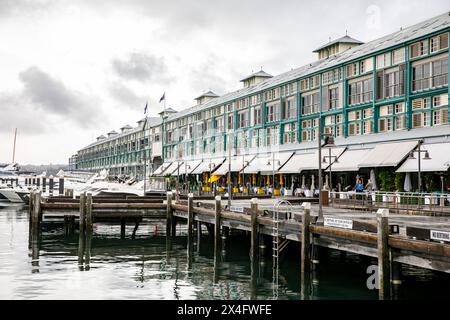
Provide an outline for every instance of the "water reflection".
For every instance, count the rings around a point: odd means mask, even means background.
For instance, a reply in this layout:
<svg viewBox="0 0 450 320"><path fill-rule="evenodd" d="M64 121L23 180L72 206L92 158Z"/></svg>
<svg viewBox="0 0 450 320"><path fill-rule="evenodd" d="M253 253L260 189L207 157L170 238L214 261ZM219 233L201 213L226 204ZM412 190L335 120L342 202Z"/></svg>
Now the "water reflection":
<svg viewBox="0 0 450 320"><path fill-rule="evenodd" d="M0 210L0 298L27 299L74 299L78 298L95 299L246 299L377 299L377 292L366 289L366 268L372 261L353 255L342 256L338 251L323 252L313 277L321 281L314 284L311 277L300 277L300 253L298 244L292 242L283 253L280 262L278 286L273 286L271 248L267 249L260 259L251 263L249 258L250 240L248 235L242 235L223 233L222 245L218 251L214 251L214 237L208 235L205 226L199 239L197 234L188 239L185 226L179 224L176 236L165 236L165 221L142 221L137 229L135 224L126 225L126 236L121 240L121 224L95 224L93 232L87 232L82 237L77 227L74 232L65 232L63 224L44 224L41 232L33 234L29 227L27 212L21 206L11 206ZM449 276L415 268L404 267L400 298L450 298L446 289L450 283Z"/></svg>

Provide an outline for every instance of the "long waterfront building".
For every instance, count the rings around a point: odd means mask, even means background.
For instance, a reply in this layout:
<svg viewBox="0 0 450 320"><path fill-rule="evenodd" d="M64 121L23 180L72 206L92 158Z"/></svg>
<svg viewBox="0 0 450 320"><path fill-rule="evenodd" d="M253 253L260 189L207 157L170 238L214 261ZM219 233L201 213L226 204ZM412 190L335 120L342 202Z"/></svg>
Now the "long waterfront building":
<svg viewBox="0 0 450 320"><path fill-rule="evenodd" d="M448 90L450 12L441 15L367 43L363 43L348 36L332 41L317 49L318 60L277 76L272 76L262 70L242 79L244 88L221 96L208 92L198 97L196 106L177 112L171 109L161 113L161 118L151 118L146 129L142 130L142 119L137 128L124 127L119 135L114 132L77 152L77 168L92 170L110 168L115 173L142 174L144 154L151 164L153 174L169 175L189 173L200 174L204 172L226 174L226 163L230 150L235 161L242 162L242 166L233 164L232 171L246 171L250 173L269 174L270 160L276 152L276 164L271 165L272 173L290 174L317 167L317 162L301 167L300 163L312 162L320 125L323 133L332 134L338 147L332 154L342 158L333 170L351 171L378 166L397 167L402 172L415 169L409 158L404 164L407 154L416 148L418 139L424 139L425 144L440 144L430 148L438 150L434 158L442 172L450 165L448 137L450 136ZM381 151L387 159L377 156ZM433 171L434 166L428 166L428 171ZM218 168L221 163L223 173Z"/></svg>

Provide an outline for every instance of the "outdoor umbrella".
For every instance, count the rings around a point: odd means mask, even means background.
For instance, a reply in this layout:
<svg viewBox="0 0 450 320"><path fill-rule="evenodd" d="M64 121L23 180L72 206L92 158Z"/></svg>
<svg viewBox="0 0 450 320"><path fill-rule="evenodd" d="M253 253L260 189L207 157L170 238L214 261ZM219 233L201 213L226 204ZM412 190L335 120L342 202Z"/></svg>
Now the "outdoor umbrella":
<svg viewBox="0 0 450 320"><path fill-rule="evenodd" d="M311 186L310 190L314 192L315 188L314 183L315 185L315 178L313 174L311 177Z"/></svg>
<svg viewBox="0 0 450 320"><path fill-rule="evenodd" d="M302 175L302 183L301 188L304 189L306 188L305 181L305 175Z"/></svg>
<svg viewBox="0 0 450 320"><path fill-rule="evenodd" d="M373 190L377 190L376 177L374 170L375 169L371 169L370 174L370 179L372 183Z"/></svg>
<svg viewBox="0 0 450 320"><path fill-rule="evenodd" d="M406 172L404 184L404 189L406 192L410 192L412 188L411 183L411 177L409 171L407 174Z"/></svg>

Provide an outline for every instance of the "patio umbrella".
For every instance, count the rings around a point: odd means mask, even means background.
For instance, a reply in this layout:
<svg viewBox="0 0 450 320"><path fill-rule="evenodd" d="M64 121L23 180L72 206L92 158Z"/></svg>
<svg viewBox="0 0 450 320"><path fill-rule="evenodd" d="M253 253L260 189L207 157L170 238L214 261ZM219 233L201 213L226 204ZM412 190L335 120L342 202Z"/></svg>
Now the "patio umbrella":
<svg viewBox="0 0 450 320"><path fill-rule="evenodd" d="M305 181L305 175L302 175L302 183L301 188L304 189L306 188Z"/></svg>
<svg viewBox="0 0 450 320"><path fill-rule="evenodd" d="M410 173L408 172L407 174L406 172L404 184L404 189L406 192L410 192L412 188L411 181Z"/></svg>
<svg viewBox="0 0 450 320"><path fill-rule="evenodd" d="M325 175L325 181L324 188L328 190L329 190L329 176L327 175Z"/></svg>
<svg viewBox="0 0 450 320"><path fill-rule="evenodd" d="M377 190L376 177L374 170L375 169L371 169L370 174L370 179L372 183L372 186L374 190Z"/></svg>
<svg viewBox="0 0 450 320"><path fill-rule="evenodd" d="M315 185L314 187L315 182L315 178L313 174L311 177L311 186L310 190L313 191L315 190Z"/></svg>

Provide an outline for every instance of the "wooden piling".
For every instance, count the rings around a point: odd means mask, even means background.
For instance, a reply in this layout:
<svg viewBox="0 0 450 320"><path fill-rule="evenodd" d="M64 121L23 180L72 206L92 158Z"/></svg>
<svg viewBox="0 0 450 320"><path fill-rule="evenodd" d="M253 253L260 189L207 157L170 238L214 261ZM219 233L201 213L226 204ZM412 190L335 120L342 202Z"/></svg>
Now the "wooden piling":
<svg viewBox="0 0 450 320"><path fill-rule="evenodd" d="M52 175L49 178L49 195L52 196L53 196L54 183L54 179Z"/></svg>
<svg viewBox="0 0 450 320"><path fill-rule="evenodd" d="M220 238L221 223L220 219L221 213L221 197L216 195L215 200L215 214L214 235L214 252L215 256L218 256L221 246L221 236Z"/></svg>
<svg viewBox="0 0 450 320"><path fill-rule="evenodd" d="M86 205L86 195L85 193L81 193L79 198L80 202L79 211L79 236L78 257L78 261L79 267L82 271L83 267L84 256L85 240L85 227Z"/></svg>
<svg viewBox="0 0 450 320"><path fill-rule="evenodd" d="M301 271L302 277L305 273L309 273L311 268L311 252L310 233L309 229L310 221L310 213L311 203L303 203L304 212L302 221L301 232Z"/></svg>
<svg viewBox="0 0 450 320"><path fill-rule="evenodd" d="M402 271L402 267L401 263L392 261L392 258L391 261L391 275L392 295L394 299L398 298L400 290L400 287L402 283L401 277Z"/></svg>
<svg viewBox="0 0 450 320"><path fill-rule="evenodd" d="M258 202L257 198L252 198L251 201L251 249L250 251L251 261L256 261L258 256L258 220L257 222L258 214Z"/></svg>
<svg viewBox="0 0 450 320"><path fill-rule="evenodd" d="M92 195L91 193L87 193L86 204L86 231L88 232L92 232L93 227L92 208L93 201L92 199Z"/></svg>
<svg viewBox="0 0 450 320"><path fill-rule="evenodd" d="M28 211L30 220L30 224L32 221L33 204L34 202L34 191L30 191L29 196L29 206Z"/></svg>
<svg viewBox="0 0 450 320"><path fill-rule="evenodd" d="M60 177L59 180L59 195L63 195L64 193L64 177Z"/></svg>
<svg viewBox="0 0 450 320"><path fill-rule="evenodd" d="M32 194L33 198L32 220L31 218L32 224L32 229L33 239L37 239L39 234L40 228L40 217L41 211L40 207L41 195L40 191L37 191Z"/></svg>
<svg viewBox="0 0 450 320"><path fill-rule="evenodd" d="M197 252L200 252L200 245L202 233L202 225L201 221L197 221Z"/></svg>
<svg viewBox="0 0 450 320"><path fill-rule="evenodd" d="M188 217L187 221L188 227L188 238L191 238L193 235L193 225L194 221L193 204L193 194L191 193L189 194L188 195Z"/></svg>
<svg viewBox="0 0 450 320"><path fill-rule="evenodd" d="M378 230L377 235L378 264L379 296L380 299L383 299L389 296L390 292L390 268L389 249L388 245L389 229L388 219L389 213L389 209L379 209L377 212L377 226Z"/></svg>
<svg viewBox="0 0 450 320"><path fill-rule="evenodd" d="M121 230L120 234L122 240L123 239L125 238L126 228L126 218L122 217L121 220Z"/></svg>
<svg viewBox="0 0 450 320"><path fill-rule="evenodd" d="M167 203L166 222L166 233L169 235L171 235L171 231L173 218L172 199L172 194L171 192L167 192Z"/></svg>

